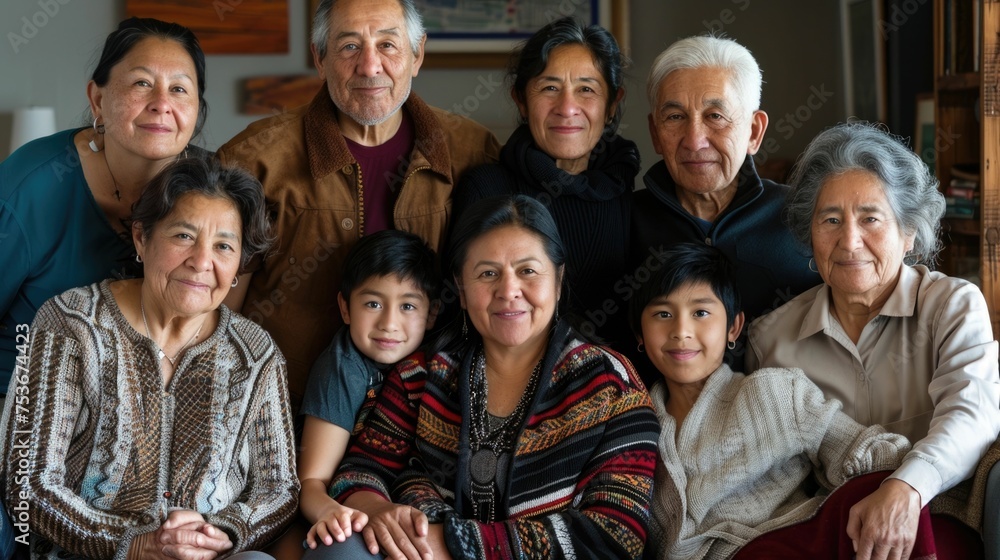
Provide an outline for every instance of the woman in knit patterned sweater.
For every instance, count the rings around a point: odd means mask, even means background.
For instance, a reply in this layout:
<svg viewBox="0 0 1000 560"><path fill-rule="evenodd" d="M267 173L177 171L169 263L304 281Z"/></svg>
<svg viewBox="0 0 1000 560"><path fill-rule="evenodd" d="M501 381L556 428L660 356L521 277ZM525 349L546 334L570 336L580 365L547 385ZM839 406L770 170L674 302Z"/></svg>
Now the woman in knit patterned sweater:
<svg viewBox="0 0 1000 560"><path fill-rule="evenodd" d="M241 170L222 168L215 159L189 158L168 166L146 188L133 210L132 234L145 279L112 281L70 290L44 303L30 329L21 331L31 343L12 380L3 419L5 501L17 521L20 504L30 505L30 542L32 558L213 558L260 547L273 538L296 511L298 490L284 360L271 338L258 326L220 305L241 268L271 243L260 183ZM260 553L240 553L240 558L268 557Z"/></svg>
<svg viewBox="0 0 1000 560"><path fill-rule="evenodd" d="M451 269L464 311L438 352L418 353L401 362L387 380L379 399L331 485L331 495L370 515L363 536L369 551L388 555L430 553L436 558L639 558L646 538L658 426L648 396L629 363L612 352L584 341L558 314L565 254L553 219L538 201L525 196L480 201L461 215L450 241Z"/></svg>

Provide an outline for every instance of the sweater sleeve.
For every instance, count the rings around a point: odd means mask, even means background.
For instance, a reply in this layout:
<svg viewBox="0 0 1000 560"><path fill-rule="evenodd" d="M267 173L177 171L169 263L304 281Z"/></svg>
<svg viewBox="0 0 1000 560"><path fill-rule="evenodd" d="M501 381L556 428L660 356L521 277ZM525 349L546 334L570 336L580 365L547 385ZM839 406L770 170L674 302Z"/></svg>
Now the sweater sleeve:
<svg viewBox="0 0 1000 560"><path fill-rule="evenodd" d="M204 516L206 521L226 531L233 542L232 553L259 548L275 537L298 510L299 485L295 469L294 433L287 387L287 376L284 358L275 350L263 365L255 386L255 395L250 401L242 445L249 456L247 485L236 502L230 504L217 513Z"/></svg>
<svg viewBox="0 0 1000 560"><path fill-rule="evenodd" d="M27 373L15 376L10 398L14 399L14 414L7 429L7 452L6 505L11 508L22 502L30 504L31 531L75 554L96 559L123 557L128 548L136 535L154 530L158 527L159 511L142 514L121 514L91 507L87 501L67 486L66 455L81 415L94 413L83 410L83 380L88 362L81 354L81 346L72 337L55 329L45 329L37 319L31 332L30 363Z"/></svg>
<svg viewBox="0 0 1000 560"><path fill-rule="evenodd" d="M805 450L815 467L821 483L831 489L841 485L849 479L870 472L896 469L909 449L910 443L904 436L888 433L879 425L866 427L856 422L840 410L841 403L834 399L827 400L820 389L799 370L795 370L792 380L796 421Z"/></svg>
<svg viewBox="0 0 1000 560"><path fill-rule="evenodd" d="M640 558L647 535L655 463L656 441L659 427L648 396L632 368L613 358L614 370L596 376L591 387L604 386L588 395L573 395L566 398L601 399L592 409L601 411L602 434L589 455L589 459L576 481L569 507L561 508L538 506L536 511L499 522L484 523L451 515L445 515L445 539L454 558L472 557L493 560L521 558Z"/></svg>
<svg viewBox="0 0 1000 560"><path fill-rule="evenodd" d="M418 406L426 378L422 353L411 357L408 366L397 365L388 376L372 410L368 414L361 430L355 437L339 467L329 489L330 496L342 503L351 495L359 491L371 491L389 500L397 478L406 466L413 449L418 413Z"/></svg>

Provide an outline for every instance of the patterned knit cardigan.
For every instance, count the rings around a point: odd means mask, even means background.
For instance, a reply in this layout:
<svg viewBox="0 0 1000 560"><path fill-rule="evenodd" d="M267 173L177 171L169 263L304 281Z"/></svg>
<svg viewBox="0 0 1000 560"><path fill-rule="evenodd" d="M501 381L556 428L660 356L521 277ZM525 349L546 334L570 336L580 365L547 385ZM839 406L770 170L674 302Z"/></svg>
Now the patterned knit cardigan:
<svg viewBox="0 0 1000 560"><path fill-rule="evenodd" d="M206 521L226 531L235 546L226 554L265 545L296 512L298 495L292 429L283 356L262 328L221 306L218 327L209 338L186 351L165 391L153 341L134 330L122 315L107 282L73 289L44 303L30 330L30 352L25 370L18 369L13 377L3 417L5 502L12 511L23 502L30 504L31 549L33 558L125 558L134 536L157 530L168 507L199 511Z"/></svg>
<svg viewBox="0 0 1000 560"><path fill-rule="evenodd" d="M428 359L420 352L401 362L387 379L376 406L351 448L331 486L331 494L341 500L358 490L368 490L423 511L432 523L445 522L445 541L454 558L640 558L647 535L658 426L648 395L630 364L612 351L583 342L562 323L553 332L542 366L543 375L518 439L497 517L507 520L486 524L473 520L465 486L469 478L469 375L472 352L454 358L443 353Z"/></svg>

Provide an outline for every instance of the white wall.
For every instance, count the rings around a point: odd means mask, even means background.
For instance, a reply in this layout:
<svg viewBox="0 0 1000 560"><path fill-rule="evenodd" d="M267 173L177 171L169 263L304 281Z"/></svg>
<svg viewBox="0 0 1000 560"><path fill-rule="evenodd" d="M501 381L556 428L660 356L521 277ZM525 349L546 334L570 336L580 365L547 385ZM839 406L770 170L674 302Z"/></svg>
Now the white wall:
<svg viewBox="0 0 1000 560"><path fill-rule="evenodd" d="M763 104L771 118L766 144L776 155L794 158L809 139L825 127L842 119L841 80L838 0L813 0L807 4L796 0L631 0L631 52L634 63L627 76L628 99L622 134L638 142L646 168L657 160L648 137L646 118L648 107L644 91L645 74L655 56L675 39L718 29L748 46L765 70ZM124 0L5 0L0 3L0 28L4 39L0 46L0 158L8 153L11 111L27 105L55 105L58 129L81 125L86 107L85 86L105 37L124 15ZM281 55L250 56L216 55L207 57L207 100L211 111L200 143L213 150L257 118L239 114L241 79L252 76L308 73L305 0L290 0L291 52ZM494 129L502 141L514 124L514 108L503 85L485 97L486 87L475 89L485 83L493 87L503 79L502 69L451 70L423 69L413 87L431 104L446 108L463 105L471 117ZM30 38L22 18L44 22ZM816 92L837 92L822 102ZM12 33L25 38L27 44L14 37L17 47L11 46ZM42 7L59 10L51 18Z"/></svg>

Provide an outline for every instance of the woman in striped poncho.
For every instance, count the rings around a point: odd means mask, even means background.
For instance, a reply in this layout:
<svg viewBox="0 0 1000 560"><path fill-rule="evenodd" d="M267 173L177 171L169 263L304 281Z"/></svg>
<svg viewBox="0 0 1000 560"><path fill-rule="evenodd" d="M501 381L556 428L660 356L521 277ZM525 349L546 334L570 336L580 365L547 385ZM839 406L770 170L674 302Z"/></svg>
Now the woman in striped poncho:
<svg viewBox="0 0 1000 560"><path fill-rule="evenodd" d="M564 271L564 250L554 222L544 206L527 196L478 201L461 216L450 239L450 265L464 313L449 336L437 342L442 351L416 354L401 362L387 380L377 403L357 437L331 487L331 495L370 516L362 538L308 552L305 558L344 557L349 547L358 551L357 557L371 557L371 553L410 559L429 552L437 558L639 558L646 538L658 426L647 394L629 362L605 348L587 343L558 313Z"/></svg>

